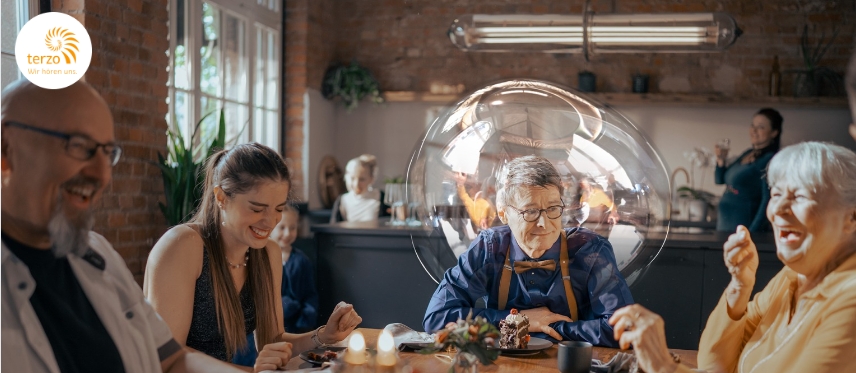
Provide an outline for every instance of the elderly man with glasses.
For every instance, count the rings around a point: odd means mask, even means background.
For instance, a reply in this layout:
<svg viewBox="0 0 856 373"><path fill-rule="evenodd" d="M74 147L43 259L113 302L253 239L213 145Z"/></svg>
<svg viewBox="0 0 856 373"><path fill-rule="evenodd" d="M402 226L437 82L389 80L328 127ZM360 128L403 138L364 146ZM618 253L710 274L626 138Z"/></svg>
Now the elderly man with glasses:
<svg viewBox="0 0 856 373"><path fill-rule="evenodd" d="M120 159L121 147L115 142L112 115L105 102L93 88L81 81L58 91L40 88L25 80L19 80L2 91L2 290L2 370L12 372L199 372L240 371L199 353L188 353L173 339L168 327L147 302L121 257L103 237L91 231L95 204L111 180L112 168Z"/></svg>
<svg viewBox="0 0 856 373"><path fill-rule="evenodd" d="M531 332L537 337L545 335L556 340L586 341L599 346L617 347L612 328L607 322L614 311L633 302L628 286L619 271L610 243L604 238L584 228L562 228L561 216L565 206L561 199L563 188L558 172L547 159L535 156L525 156L509 161L497 181L497 198L498 216L505 225L484 230L459 259L457 265L446 272L443 280L433 295L423 320L423 327L429 332L441 329L448 323L467 316L471 311L474 316L482 316L496 325L508 316L513 307L529 318ZM475 305L479 299L485 300L485 309Z"/></svg>

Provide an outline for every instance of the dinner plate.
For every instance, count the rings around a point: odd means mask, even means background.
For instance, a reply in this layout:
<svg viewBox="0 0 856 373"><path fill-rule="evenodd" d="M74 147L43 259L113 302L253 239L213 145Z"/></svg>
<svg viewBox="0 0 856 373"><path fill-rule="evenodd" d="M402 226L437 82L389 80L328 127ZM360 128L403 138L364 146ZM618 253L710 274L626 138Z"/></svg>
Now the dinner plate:
<svg viewBox="0 0 856 373"><path fill-rule="evenodd" d="M531 337L526 349L503 349L498 347L493 347L490 349L495 349L499 351L502 355L525 355L536 354L553 346L553 343L545 339L535 337Z"/></svg>
<svg viewBox="0 0 856 373"><path fill-rule="evenodd" d="M399 350L404 351L419 351L426 348L433 347L435 343L431 342L406 342L399 345Z"/></svg>
<svg viewBox="0 0 856 373"><path fill-rule="evenodd" d="M330 347L305 351L299 354L299 356L301 359L314 365L320 366L325 362L316 360L308 358L309 353L314 353L319 355L323 355L327 351L331 351L339 353L347 348L344 347Z"/></svg>

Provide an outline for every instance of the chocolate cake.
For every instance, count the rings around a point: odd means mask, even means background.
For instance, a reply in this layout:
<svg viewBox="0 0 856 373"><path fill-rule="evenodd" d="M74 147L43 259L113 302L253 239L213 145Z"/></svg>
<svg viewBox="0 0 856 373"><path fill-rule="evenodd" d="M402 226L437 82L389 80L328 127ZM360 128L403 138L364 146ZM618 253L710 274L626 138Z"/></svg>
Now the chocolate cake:
<svg viewBox="0 0 856 373"><path fill-rule="evenodd" d="M527 317L516 310L512 308L510 313L505 319L500 321L500 332L499 347L502 349L523 349L527 348L529 340L529 321Z"/></svg>

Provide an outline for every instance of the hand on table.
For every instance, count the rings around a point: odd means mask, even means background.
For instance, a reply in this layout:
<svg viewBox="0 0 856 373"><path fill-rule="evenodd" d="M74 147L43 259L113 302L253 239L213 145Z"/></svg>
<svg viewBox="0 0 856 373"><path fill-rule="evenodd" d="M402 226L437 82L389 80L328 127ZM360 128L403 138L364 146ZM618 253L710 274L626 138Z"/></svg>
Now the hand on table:
<svg viewBox="0 0 856 373"><path fill-rule="evenodd" d="M563 340L562 336L551 327L549 325L555 322L560 321L572 322L573 320L566 316L554 313L546 307L525 310L521 310L520 313L526 315L530 323L529 332L542 332L557 340Z"/></svg>
<svg viewBox="0 0 856 373"><path fill-rule="evenodd" d="M345 339L363 320L354 309L353 305L343 302L339 302L328 320L327 324L319 330L318 337L322 343L332 344Z"/></svg>
<svg viewBox="0 0 856 373"><path fill-rule="evenodd" d="M662 317L637 304L621 308L615 312L608 322L614 327L614 336L622 349L627 349L632 345L634 349L639 367L646 372L654 373L659 372L673 372L677 364L669 353L666 342L664 323Z"/></svg>
<svg viewBox="0 0 856 373"><path fill-rule="evenodd" d="M253 372L257 373L262 371L271 370L284 370L288 362L291 358L292 352L292 343L286 342L278 342L265 345L261 351L260 350L253 368Z"/></svg>

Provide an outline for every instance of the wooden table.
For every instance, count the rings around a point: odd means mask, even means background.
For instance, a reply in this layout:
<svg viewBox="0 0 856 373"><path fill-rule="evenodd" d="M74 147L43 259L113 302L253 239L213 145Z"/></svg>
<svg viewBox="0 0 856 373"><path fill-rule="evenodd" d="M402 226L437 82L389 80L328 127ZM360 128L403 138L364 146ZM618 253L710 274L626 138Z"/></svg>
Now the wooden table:
<svg viewBox="0 0 856 373"><path fill-rule="evenodd" d="M555 373L557 369L557 345L550 348L539 354L519 357L501 355L492 365L479 367L479 372L518 372L535 373L546 372ZM414 372L444 372L449 368L449 359L441 359L432 354L424 355L413 352L399 352L400 358L405 360L414 368ZM681 357L682 363L692 368L697 368L697 351L687 350L670 350ZM622 350L602 347L593 347L593 358L606 362ZM358 330L365 336L367 346L375 346L381 329L366 329L362 328ZM288 363L287 370L308 368L312 366L298 357L294 357ZM441 355L453 356L448 353L437 353Z"/></svg>

